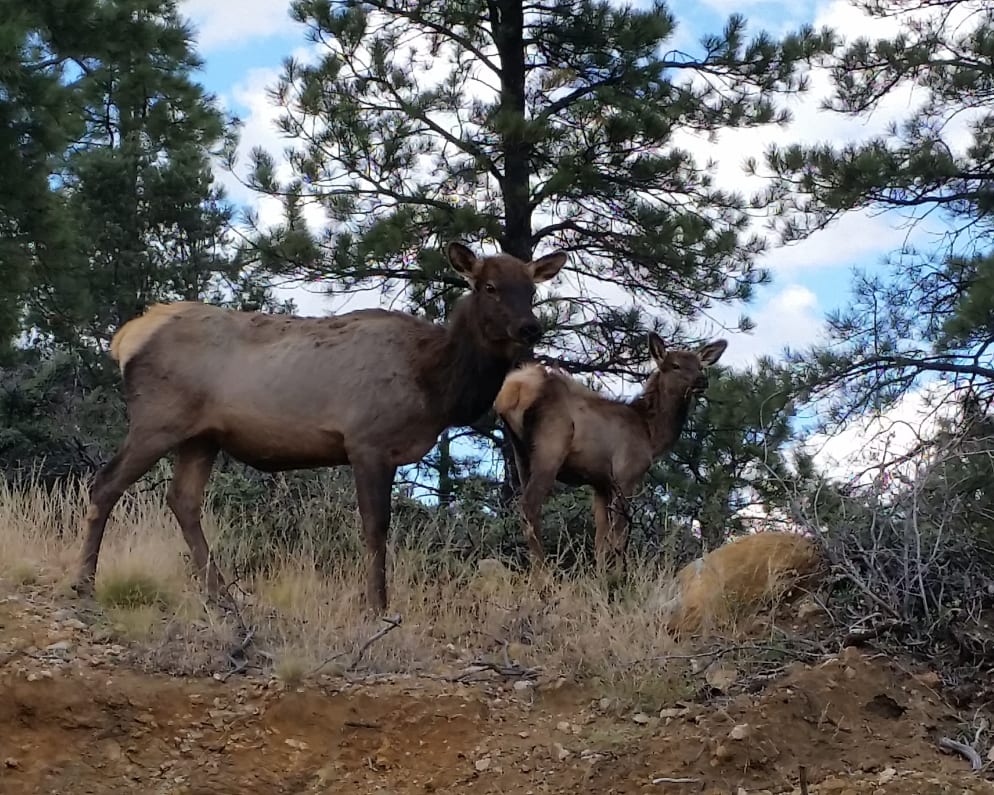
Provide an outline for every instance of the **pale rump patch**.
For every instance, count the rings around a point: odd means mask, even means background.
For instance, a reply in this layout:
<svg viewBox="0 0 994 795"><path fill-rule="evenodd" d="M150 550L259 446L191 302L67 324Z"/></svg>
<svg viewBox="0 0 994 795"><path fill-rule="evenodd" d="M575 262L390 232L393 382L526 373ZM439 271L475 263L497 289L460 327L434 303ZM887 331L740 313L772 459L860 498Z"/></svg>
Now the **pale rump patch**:
<svg viewBox="0 0 994 795"><path fill-rule="evenodd" d="M769 531L742 537L726 544L681 569L675 579L675 598L670 607L672 611L668 625L669 630L680 635L705 630L709 624L719 624L734 618L733 614L762 608L764 602L774 600L799 583L813 580L821 570L823 561L820 549L813 539L799 534Z"/></svg>
<svg viewBox="0 0 994 795"><path fill-rule="evenodd" d="M550 374L544 366L536 364L528 364L509 374L506 378L494 404L495 410L518 436L522 436L524 412L539 399L544 383Z"/></svg>
<svg viewBox="0 0 994 795"><path fill-rule="evenodd" d="M144 314L125 323L117 332L112 339L110 347L110 354L119 364L122 371L129 360L143 348L161 326L185 307L189 302L178 302L167 304L156 304L148 308Z"/></svg>

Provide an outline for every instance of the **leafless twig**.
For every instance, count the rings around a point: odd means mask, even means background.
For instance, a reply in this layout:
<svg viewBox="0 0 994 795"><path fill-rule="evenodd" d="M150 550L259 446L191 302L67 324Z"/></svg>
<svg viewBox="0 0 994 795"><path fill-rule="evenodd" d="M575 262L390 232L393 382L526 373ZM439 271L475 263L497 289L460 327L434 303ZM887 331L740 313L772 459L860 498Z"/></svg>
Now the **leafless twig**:
<svg viewBox="0 0 994 795"><path fill-rule="evenodd" d="M360 661L367 649L374 643L402 624L402 617L398 614L390 617L385 617L382 619L386 625L373 635L369 637L359 649L354 660L349 666L348 670L354 670Z"/></svg>
<svg viewBox="0 0 994 795"><path fill-rule="evenodd" d="M651 782L653 785L666 783L675 784L694 784L699 782L699 779L695 778L660 777L654 777Z"/></svg>

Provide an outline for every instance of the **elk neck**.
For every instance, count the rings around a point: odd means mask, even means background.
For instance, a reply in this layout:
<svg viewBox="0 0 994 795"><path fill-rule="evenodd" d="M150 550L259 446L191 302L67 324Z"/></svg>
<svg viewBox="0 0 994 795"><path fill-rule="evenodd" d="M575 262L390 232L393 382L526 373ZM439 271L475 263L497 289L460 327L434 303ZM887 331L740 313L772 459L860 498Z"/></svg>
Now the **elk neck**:
<svg viewBox="0 0 994 795"><path fill-rule="evenodd" d="M470 293L458 301L437 347L426 352L428 359L425 381L446 427L469 425L482 417L491 407L507 374L514 362L514 358L487 345L482 336Z"/></svg>
<svg viewBox="0 0 994 795"><path fill-rule="evenodd" d="M654 457L658 456L672 448L684 427L694 400L692 394L688 390L671 387L665 383L660 384L660 375L657 371L650 378L642 394L635 398L630 405L644 423Z"/></svg>

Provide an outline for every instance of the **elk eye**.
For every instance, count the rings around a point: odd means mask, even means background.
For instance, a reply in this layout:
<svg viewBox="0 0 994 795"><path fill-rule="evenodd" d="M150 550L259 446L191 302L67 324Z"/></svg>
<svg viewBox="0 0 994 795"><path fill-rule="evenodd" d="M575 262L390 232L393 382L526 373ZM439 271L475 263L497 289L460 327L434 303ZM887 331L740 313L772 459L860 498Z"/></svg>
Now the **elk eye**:
<svg viewBox="0 0 994 795"><path fill-rule="evenodd" d="M496 286L492 282L488 282L484 284L484 291L489 294L496 294L497 290Z"/></svg>

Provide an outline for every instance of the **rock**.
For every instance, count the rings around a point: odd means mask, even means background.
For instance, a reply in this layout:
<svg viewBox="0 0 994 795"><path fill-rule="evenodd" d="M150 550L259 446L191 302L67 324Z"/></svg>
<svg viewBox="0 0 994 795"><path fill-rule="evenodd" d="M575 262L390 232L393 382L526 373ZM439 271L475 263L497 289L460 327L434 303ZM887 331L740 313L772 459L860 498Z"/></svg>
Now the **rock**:
<svg viewBox="0 0 994 795"><path fill-rule="evenodd" d="M642 725L648 724L650 720L649 716L642 712L638 712L633 715L632 720L636 723Z"/></svg>
<svg viewBox="0 0 994 795"><path fill-rule="evenodd" d="M612 705L612 699L606 697L602 697L599 702L599 707L602 711L606 711L610 709Z"/></svg>
<svg viewBox="0 0 994 795"><path fill-rule="evenodd" d="M809 597L805 597L799 602L796 613L799 619L805 619L817 614L823 612L823 608L813 599Z"/></svg>
<svg viewBox="0 0 994 795"><path fill-rule="evenodd" d="M519 680L514 682L513 687L514 690L520 692L526 691L531 689L534 687L534 683L529 680Z"/></svg>
<svg viewBox="0 0 994 795"><path fill-rule="evenodd" d="M63 639L46 646L46 651L59 653L64 652L69 652L72 647L71 641Z"/></svg>
<svg viewBox="0 0 994 795"><path fill-rule="evenodd" d="M557 725L557 730L563 733L571 733L570 723L566 721L560 721Z"/></svg>
<svg viewBox="0 0 994 795"><path fill-rule="evenodd" d="M728 736L732 740L740 741L750 737L752 730L748 723L742 723L744 724L739 724L733 727Z"/></svg>
<svg viewBox="0 0 994 795"><path fill-rule="evenodd" d="M704 678L710 686L719 692L726 693L733 687L738 678L738 671L734 667L718 665L709 669Z"/></svg>
<svg viewBox="0 0 994 795"><path fill-rule="evenodd" d="M888 767L878 774L878 781L881 785L886 784L892 780L897 775L897 771L892 767Z"/></svg>
<svg viewBox="0 0 994 795"><path fill-rule="evenodd" d="M941 678L937 672L933 671L929 671L914 676L915 680L923 686L929 688L938 688L941 684Z"/></svg>
<svg viewBox="0 0 994 795"><path fill-rule="evenodd" d="M665 708L660 710L659 717L663 720L667 720L685 716L689 711L685 708Z"/></svg>
<svg viewBox="0 0 994 795"><path fill-rule="evenodd" d="M571 756L571 751L565 748L562 744L557 742L558 743L554 743L554 749L556 756L559 761L564 761Z"/></svg>
<svg viewBox="0 0 994 795"><path fill-rule="evenodd" d="M8 757L4 759L4 767L10 769L17 769L20 763L16 758L12 757Z"/></svg>
<svg viewBox="0 0 994 795"><path fill-rule="evenodd" d="M307 750L309 746L305 741L298 740L291 738L284 739L284 743L290 747L300 751Z"/></svg>
<svg viewBox="0 0 994 795"><path fill-rule="evenodd" d="M483 772L489 769L492 762L491 757L487 756L477 759L474 765L475 769L479 772Z"/></svg>

